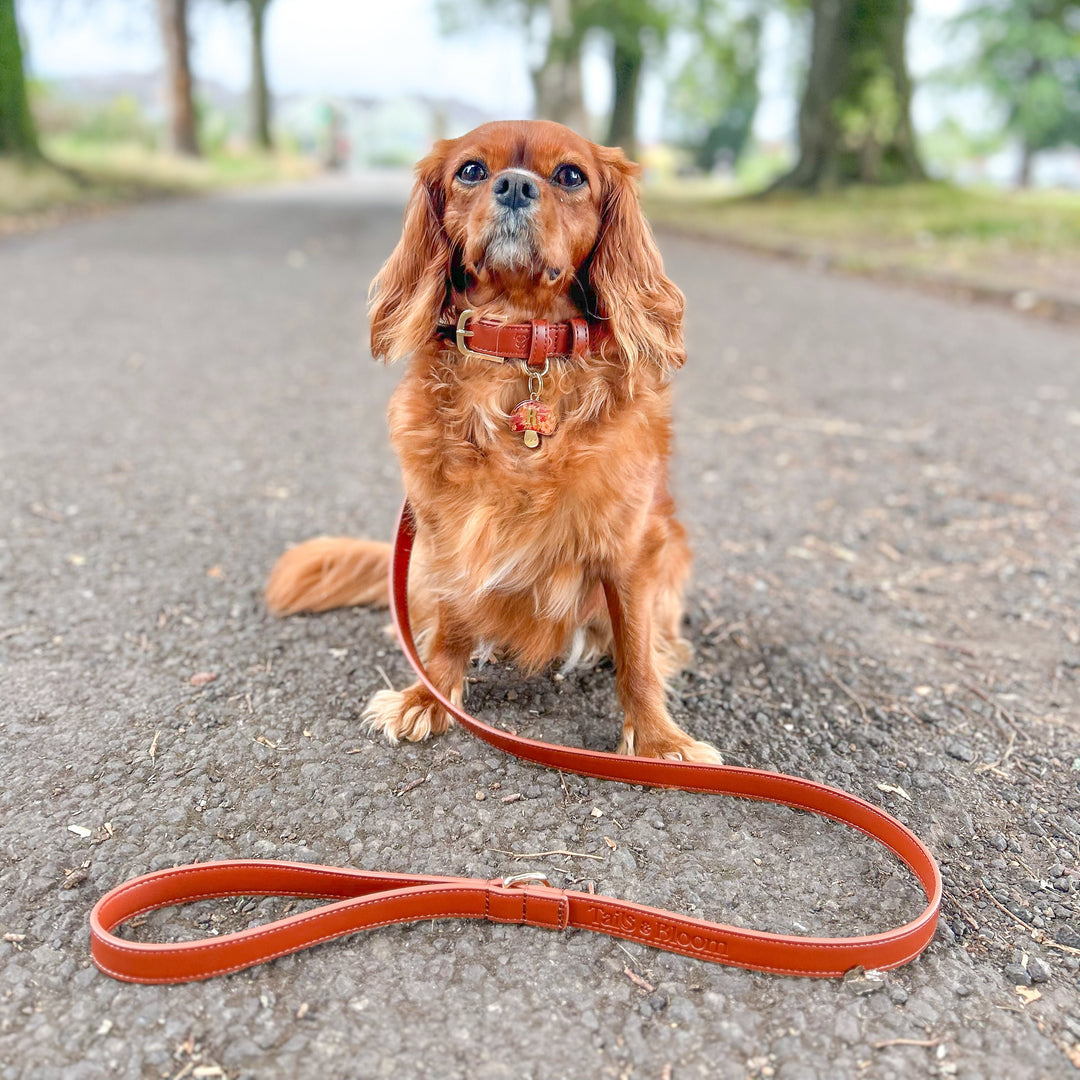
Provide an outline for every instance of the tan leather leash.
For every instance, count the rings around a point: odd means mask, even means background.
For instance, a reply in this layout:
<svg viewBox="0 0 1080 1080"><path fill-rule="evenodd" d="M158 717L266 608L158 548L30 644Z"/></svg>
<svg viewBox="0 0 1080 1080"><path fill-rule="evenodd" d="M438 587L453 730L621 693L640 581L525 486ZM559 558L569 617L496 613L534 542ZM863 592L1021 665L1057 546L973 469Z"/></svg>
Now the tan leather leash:
<svg viewBox="0 0 1080 1080"><path fill-rule="evenodd" d="M415 536L414 515L406 502L399 521L392 574L393 612L404 652L422 681L459 724L495 747L519 757L563 771L629 783L772 801L850 825L887 847L914 873L927 897L927 906L914 921L883 933L847 938L799 937L740 928L688 917L610 897L554 888L538 873L491 880L373 872L262 860L205 863L159 871L132 880L104 895L91 912L91 952L101 971L121 980L151 983L187 982L236 971L358 930L434 918L475 918L556 929L581 928L728 965L782 974L826 977L840 976L855 966L887 970L918 957L934 936L942 892L939 870L928 849L909 829L881 809L854 796L813 781L755 769L639 758L549 744L513 735L475 719L444 697L427 677L412 636L407 607L408 568ZM131 942L112 933L119 925L151 910L205 899L239 896L317 897L335 902L258 927L201 941L164 944Z"/></svg>

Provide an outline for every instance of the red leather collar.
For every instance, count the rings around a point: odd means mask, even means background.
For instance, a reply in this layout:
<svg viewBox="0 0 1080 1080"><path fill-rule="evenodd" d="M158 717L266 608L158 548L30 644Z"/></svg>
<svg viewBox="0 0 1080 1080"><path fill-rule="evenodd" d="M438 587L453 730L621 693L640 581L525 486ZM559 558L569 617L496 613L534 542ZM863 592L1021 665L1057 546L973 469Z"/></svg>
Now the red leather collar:
<svg viewBox="0 0 1080 1080"><path fill-rule="evenodd" d="M566 358L575 363L583 361L598 345L601 335L600 329L583 318L577 317L566 322L552 323L539 319L521 323L505 323L493 320L473 318L471 309L461 312L456 327L443 326L439 328L440 334L453 341L463 355L475 354L490 360L524 360L529 368L542 369L551 358Z"/></svg>

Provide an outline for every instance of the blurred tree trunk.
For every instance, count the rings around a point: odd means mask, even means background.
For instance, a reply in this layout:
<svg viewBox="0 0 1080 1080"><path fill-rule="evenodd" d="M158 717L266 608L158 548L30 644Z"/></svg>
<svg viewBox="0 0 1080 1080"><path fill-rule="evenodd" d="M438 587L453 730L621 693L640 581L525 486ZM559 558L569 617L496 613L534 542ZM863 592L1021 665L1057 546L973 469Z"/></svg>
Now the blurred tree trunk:
<svg viewBox="0 0 1080 1080"><path fill-rule="evenodd" d="M1037 151L1030 140L1026 138L1022 140L1021 151L1021 157L1016 180L1016 187L1023 189L1031 187L1034 158Z"/></svg>
<svg viewBox="0 0 1080 1080"><path fill-rule="evenodd" d="M175 153L191 156L199 156L196 117L193 99L189 52L190 46L187 19L188 0L158 0L159 17L166 58L167 96L168 100L170 147Z"/></svg>
<svg viewBox="0 0 1080 1080"><path fill-rule="evenodd" d="M271 102L266 69L264 44L265 14L270 0L248 0L251 25L252 70L251 95L252 117L252 136L256 145L263 150L272 150L273 146L271 131Z"/></svg>
<svg viewBox="0 0 1080 1080"><path fill-rule="evenodd" d="M15 10L15 0L0 0L0 156L16 156L30 159L40 157L36 130L28 100L22 52Z"/></svg>
<svg viewBox="0 0 1080 1080"><path fill-rule="evenodd" d="M612 61L614 94L609 128L606 140L607 146L620 146L628 157L635 160L637 154L636 129L638 92L645 61L645 50L639 37L620 33L617 29L613 36L612 49Z"/></svg>
<svg viewBox="0 0 1080 1080"><path fill-rule="evenodd" d="M911 86L906 65L905 35L911 0L812 0L813 27L810 67L799 113L800 157L795 167L772 186L778 188L816 189L853 182L876 183L926 179L926 175L918 157L910 115Z"/></svg>
<svg viewBox="0 0 1080 1080"><path fill-rule="evenodd" d="M587 133L587 117L584 105L581 70L582 34L577 17L580 0L549 0L550 33L543 64L532 71L537 116L560 122L582 133Z"/></svg>

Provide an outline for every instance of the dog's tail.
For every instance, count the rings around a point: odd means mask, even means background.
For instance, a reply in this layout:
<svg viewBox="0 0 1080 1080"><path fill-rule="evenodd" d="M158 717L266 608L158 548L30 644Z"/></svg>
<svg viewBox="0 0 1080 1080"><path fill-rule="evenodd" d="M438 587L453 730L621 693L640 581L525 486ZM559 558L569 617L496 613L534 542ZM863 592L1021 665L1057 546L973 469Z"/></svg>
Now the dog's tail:
<svg viewBox="0 0 1080 1080"><path fill-rule="evenodd" d="M265 590L265 601L272 614L282 616L303 612L318 612L354 605L389 606L389 570L392 548L388 543L344 537L321 536L308 540L288 550L279 558L272 571Z"/></svg>

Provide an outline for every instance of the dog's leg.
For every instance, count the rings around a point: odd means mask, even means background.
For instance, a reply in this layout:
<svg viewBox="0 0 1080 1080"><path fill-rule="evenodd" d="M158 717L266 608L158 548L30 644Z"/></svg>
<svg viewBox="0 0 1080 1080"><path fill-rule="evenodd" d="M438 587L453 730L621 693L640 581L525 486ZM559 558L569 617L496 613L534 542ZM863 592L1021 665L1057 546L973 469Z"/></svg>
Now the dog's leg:
<svg viewBox="0 0 1080 1080"><path fill-rule="evenodd" d="M389 689L376 693L365 710L364 719L370 728L381 731L392 744L402 739L417 741L445 732L452 720L425 685L418 682L401 692ZM464 675L470 661L475 642L471 635L448 619L441 605L437 618L428 638L424 665L431 680L444 696L457 706L462 704Z"/></svg>
<svg viewBox="0 0 1080 1080"><path fill-rule="evenodd" d="M663 522L666 535L665 540L656 557L656 587L654 605L656 654L662 679L666 681L687 667L692 657L692 649L688 641L681 635L685 588L690 569L691 555L684 527L670 514Z"/></svg>
<svg viewBox="0 0 1080 1080"><path fill-rule="evenodd" d="M655 637L653 590L643 584L644 575L636 575L631 571L603 582L612 626L616 668L616 688L625 712L622 739L617 751L630 755L720 763L720 754L711 745L693 739L673 722L667 711L664 699L664 683Z"/></svg>

